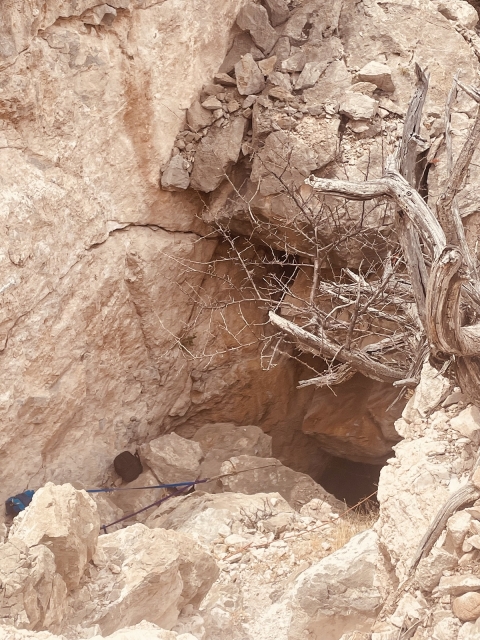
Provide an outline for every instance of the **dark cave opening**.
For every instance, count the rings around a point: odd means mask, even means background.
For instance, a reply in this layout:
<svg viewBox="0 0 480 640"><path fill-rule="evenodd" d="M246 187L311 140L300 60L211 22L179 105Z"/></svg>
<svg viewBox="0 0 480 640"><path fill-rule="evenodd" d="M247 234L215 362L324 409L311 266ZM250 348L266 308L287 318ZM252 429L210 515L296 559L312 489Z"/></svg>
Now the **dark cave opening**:
<svg viewBox="0 0 480 640"><path fill-rule="evenodd" d="M345 501L349 507L353 507L372 493L375 494L367 501L371 505L377 505L376 493L378 485L379 477L383 465L355 462L342 458L336 457L332 457L318 481L326 491L334 495L337 499Z"/></svg>

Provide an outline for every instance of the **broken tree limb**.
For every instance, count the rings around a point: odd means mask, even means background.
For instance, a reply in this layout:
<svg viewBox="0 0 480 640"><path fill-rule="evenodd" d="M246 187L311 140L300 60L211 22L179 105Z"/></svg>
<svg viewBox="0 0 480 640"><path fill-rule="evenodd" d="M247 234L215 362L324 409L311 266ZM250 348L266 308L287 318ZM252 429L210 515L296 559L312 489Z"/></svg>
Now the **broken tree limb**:
<svg viewBox="0 0 480 640"><path fill-rule="evenodd" d="M421 196L399 173L395 168L391 167L386 169L385 176L376 180L355 183L350 181L325 179L311 175L305 182L319 192L352 200L363 201L384 197L391 198L408 217L424 241L433 257L437 257L446 245L446 237L438 221Z"/></svg>
<svg viewBox="0 0 480 640"><path fill-rule="evenodd" d="M364 350L347 350L341 345L330 340L325 333L318 326L317 331L320 335L315 335L301 328L292 322L270 311L269 316L270 322L284 333L293 338L298 347L313 354L329 360L334 359L349 365L367 377L380 381L391 383L395 381L406 377L406 372L380 363L369 357Z"/></svg>
<svg viewBox="0 0 480 640"><path fill-rule="evenodd" d="M444 353L460 356L477 356L480 352L480 324L461 326L461 317L460 302L462 285L467 276L462 272L463 256L459 249L447 246L432 267L427 294L427 321L426 328L427 338L431 346Z"/></svg>

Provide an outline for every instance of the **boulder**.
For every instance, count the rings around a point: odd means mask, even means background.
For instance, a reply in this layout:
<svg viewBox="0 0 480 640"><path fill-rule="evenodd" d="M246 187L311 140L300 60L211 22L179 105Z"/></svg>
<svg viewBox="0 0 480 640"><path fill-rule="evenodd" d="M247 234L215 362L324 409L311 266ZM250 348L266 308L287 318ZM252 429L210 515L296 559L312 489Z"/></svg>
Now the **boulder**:
<svg viewBox="0 0 480 640"><path fill-rule="evenodd" d="M187 122L192 131L197 132L202 129L212 124L214 119L213 114L202 106L197 99L187 111Z"/></svg>
<svg viewBox="0 0 480 640"><path fill-rule="evenodd" d="M210 192L216 189L224 179L226 173L238 159L245 130L248 122L242 115L230 120L226 127L222 128L212 127L198 145L194 166L191 176L191 187L200 191Z"/></svg>
<svg viewBox="0 0 480 640"><path fill-rule="evenodd" d="M449 394L452 388L452 382L446 377L440 374L439 371L426 362L423 366L419 385L405 407L402 416L405 420L412 422L418 417L424 418L443 402Z"/></svg>
<svg viewBox="0 0 480 640"><path fill-rule="evenodd" d="M251 54L245 54L235 66L235 72L238 92L242 95L251 95L259 93L264 89L265 85L264 75L259 67L253 58Z"/></svg>
<svg viewBox="0 0 480 640"><path fill-rule="evenodd" d="M268 135L263 148L255 158L252 167L251 180L259 183L260 193L265 196L283 192L287 188L292 189L301 185L311 172L317 168L317 160L315 151L296 135L281 131L276 131Z"/></svg>
<svg viewBox="0 0 480 640"><path fill-rule="evenodd" d="M21 540L30 548L39 545L44 545L52 552L55 559L56 571L61 575L70 590L78 585L87 564L94 554L99 533L100 521L95 502L85 491L78 491L68 484L57 486L52 483L48 483L36 492L30 505L14 522L9 536Z"/></svg>
<svg viewBox="0 0 480 640"><path fill-rule="evenodd" d="M292 55L286 59L281 63L281 69L286 72L296 73L302 71L306 64L306 54L302 50L298 50Z"/></svg>
<svg viewBox="0 0 480 640"><path fill-rule="evenodd" d="M433 548L429 555L421 560L416 571L416 578L423 591L432 591L438 584L442 576L444 571L454 569L458 562L457 558L443 549Z"/></svg>
<svg viewBox="0 0 480 640"><path fill-rule="evenodd" d="M360 93L352 92L347 92L340 104L339 109L340 113L354 120L369 120L377 113L378 102L369 96Z"/></svg>
<svg viewBox="0 0 480 640"><path fill-rule="evenodd" d="M147 487L157 485L163 482L158 479L151 470L146 469L137 479L122 486L122 490L113 492L108 494L111 501L122 513L125 516L131 515L168 495L168 491L161 489L153 489L135 490L139 487ZM125 521L125 525L130 525L136 522L144 522L152 511L147 510L132 517ZM118 517L108 522L102 520L102 524L106 525L118 519ZM107 533L113 533L114 529L109 528Z"/></svg>
<svg viewBox="0 0 480 640"><path fill-rule="evenodd" d="M157 478L161 483L170 483L194 480L198 478L198 474L200 469L200 462L203 457L202 447L197 442L183 438L174 433L170 433L159 437L141 446L140 451L141 456L147 463Z"/></svg>
<svg viewBox="0 0 480 640"><path fill-rule="evenodd" d="M214 82L224 86L236 86L236 80L226 73L218 73L214 75Z"/></svg>
<svg viewBox="0 0 480 640"><path fill-rule="evenodd" d="M391 69L385 64L375 61L371 61L358 72L358 81L371 83L383 91L390 93L395 92L395 86L393 82Z"/></svg>
<svg viewBox="0 0 480 640"><path fill-rule="evenodd" d="M468 29L474 29L478 22L479 18L477 11L468 1L466 2L462 0L432 0L433 4L442 15L448 19L458 23Z"/></svg>
<svg viewBox="0 0 480 640"><path fill-rule="evenodd" d="M284 498L277 493L257 493L253 495L247 495L238 493L218 494L206 494L198 491L187 496L174 498L159 507L148 519L145 524L152 528L172 529L188 535L209 549L212 543L221 533L225 537L230 534L234 524L239 522L245 525L252 519L258 518L258 514L265 514L265 519L285 514L294 516L294 511Z"/></svg>
<svg viewBox="0 0 480 640"><path fill-rule="evenodd" d="M344 505L321 487L310 476L295 471L283 465L274 458L263 458L245 455L234 457L222 464L221 473L228 475L220 480L225 491L249 494L251 495L260 492L278 492L292 507L298 511L313 498L318 498L323 500L339 511L344 511Z"/></svg>
<svg viewBox="0 0 480 640"><path fill-rule="evenodd" d="M207 99L202 102L201 105L204 109L206 109L210 111L215 111L222 108L222 104L219 99L214 96L216 95L210 95Z"/></svg>
<svg viewBox="0 0 480 640"><path fill-rule="evenodd" d="M447 595L459 596L473 591L480 592L480 577L472 575L466 574L464 575L445 576L440 579L439 586L435 588L433 594L442 596Z"/></svg>
<svg viewBox="0 0 480 640"><path fill-rule="evenodd" d="M114 7L107 4L100 4L93 7L82 14L80 18L84 24L92 25L96 26L101 24L103 25L110 26L117 14L116 10Z"/></svg>
<svg viewBox="0 0 480 640"><path fill-rule="evenodd" d="M262 51L256 47L249 33L247 32L242 32L235 37L231 47L219 69L219 73L231 73L234 69L237 62L246 54L251 54L255 61L261 60L265 57Z"/></svg>
<svg viewBox="0 0 480 640"><path fill-rule="evenodd" d="M100 537L90 574L82 582L79 588L71 595L68 616L69 624L89 627L98 624L103 635L108 635L126 626L134 625L145 620L168 630L175 625L180 610L190 603L198 605L218 576L218 569L213 558L189 537L177 532L160 529L151 530L140 523ZM95 607L85 607L85 602L93 602Z"/></svg>
<svg viewBox="0 0 480 640"><path fill-rule="evenodd" d="M452 515L447 522L447 531L453 543L453 546L457 549L461 549L466 536L469 531L470 525L472 521L472 516L467 511L463 510Z"/></svg>
<svg viewBox="0 0 480 640"><path fill-rule="evenodd" d="M258 427L252 425L244 426L237 426L231 423L217 423L204 425L194 434L193 439L200 444L205 456L200 468L200 478L209 478L219 474L222 463L233 456L243 454L264 457L272 456L272 439ZM208 483L198 486L203 490L210 491L221 490L221 486L217 480L216 483Z"/></svg>
<svg viewBox="0 0 480 640"><path fill-rule="evenodd" d="M288 640L303 640L307 637L324 640L337 640L344 634L355 630L357 633L369 631L382 602L381 594L377 585L377 565L380 560L377 533L368 530L352 538L344 547L305 570L294 581L290 588L278 603L278 609L292 611L288 632Z"/></svg>
<svg viewBox="0 0 480 640"><path fill-rule="evenodd" d="M277 62L277 56L274 55L258 62L258 65L260 69L265 76L269 76L274 70Z"/></svg>
<svg viewBox="0 0 480 640"><path fill-rule="evenodd" d="M171 158L166 168L162 174L161 181L161 188L168 191L182 191L188 188L190 181L190 176L186 167L187 163L179 153Z"/></svg>
<svg viewBox="0 0 480 640"><path fill-rule="evenodd" d="M295 90L302 90L310 88L314 86L317 82L323 72L324 72L328 65L328 63L324 62L307 62L304 67L302 71L295 84Z"/></svg>
<svg viewBox="0 0 480 640"><path fill-rule="evenodd" d="M451 427L476 444L480 443L480 411L475 405L471 405L465 409L457 416L450 421Z"/></svg>
<svg viewBox="0 0 480 640"><path fill-rule="evenodd" d="M289 18L290 12L289 12L287 0L265 0L265 4L270 20L271 24L275 27L285 22Z"/></svg>
<svg viewBox="0 0 480 640"><path fill-rule="evenodd" d="M58 629L65 611L67 590L64 580L56 571L56 564L54 555L46 546L39 544L30 549L25 543L18 538L13 538L0 546L0 624L9 624L19 628L32 629L38 629L49 628L53 630ZM4 638L0 626L0 637Z"/></svg>
<svg viewBox="0 0 480 640"><path fill-rule="evenodd" d="M254 42L263 52L268 54L273 48L279 36L269 21L267 10L262 6L253 2L248 2L240 11L237 17L237 24L243 31L249 31Z"/></svg>
<svg viewBox="0 0 480 640"><path fill-rule="evenodd" d="M468 592L454 599L452 605L453 612L457 618L458 618L463 622L469 622L476 621L480 616L480 593L474 592Z"/></svg>

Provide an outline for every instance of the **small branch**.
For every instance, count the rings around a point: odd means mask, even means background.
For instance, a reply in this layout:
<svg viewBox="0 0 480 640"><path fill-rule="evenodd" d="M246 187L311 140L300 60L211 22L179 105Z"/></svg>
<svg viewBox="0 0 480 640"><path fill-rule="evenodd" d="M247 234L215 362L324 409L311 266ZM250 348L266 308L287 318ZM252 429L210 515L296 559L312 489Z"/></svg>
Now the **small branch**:
<svg viewBox="0 0 480 640"><path fill-rule="evenodd" d="M269 318L272 324L286 334L293 338L300 348L326 359L334 359L347 364L366 376L376 380L391 383L404 377L406 373L375 361L367 355L366 351L358 350L347 350L341 345L330 340L320 328L321 336L315 336L287 320L270 311Z"/></svg>

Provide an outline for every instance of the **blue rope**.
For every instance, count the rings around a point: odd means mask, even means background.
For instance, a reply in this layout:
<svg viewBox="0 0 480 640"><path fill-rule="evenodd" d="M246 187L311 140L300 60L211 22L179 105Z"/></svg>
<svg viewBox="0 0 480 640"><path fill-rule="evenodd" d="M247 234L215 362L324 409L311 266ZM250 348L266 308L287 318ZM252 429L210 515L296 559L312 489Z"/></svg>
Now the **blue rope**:
<svg viewBox="0 0 480 640"><path fill-rule="evenodd" d="M88 493L95 493L120 491L137 490L143 490L152 489L186 487L204 483L209 481L211 479L207 478L207 479L174 483L167 483L163 484L146 486L142 487L117 487L97 489L91 489L85 491Z"/></svg>

